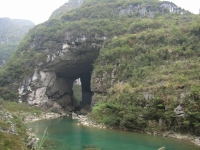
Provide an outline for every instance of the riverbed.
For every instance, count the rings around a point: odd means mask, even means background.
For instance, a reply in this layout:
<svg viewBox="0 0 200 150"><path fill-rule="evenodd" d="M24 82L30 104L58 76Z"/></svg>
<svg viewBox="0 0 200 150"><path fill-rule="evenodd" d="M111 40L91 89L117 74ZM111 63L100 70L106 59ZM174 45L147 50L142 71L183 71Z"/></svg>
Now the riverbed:
<svg viewBox="0 0 200 150"><path fill-rule="evenodd" d="M44 145L44 150L156 150L162 147L166 147L166 150L199 150L200 148L196 146L189 142L182 140L168 138L160 136L149 135L145 134L132 132L117 130L105 129L101 129L89 127L78 125L79 124L77 120L73 120L69 117L63 117L55 119L47 120L43 120L27 124L27 127L32 129L32 132L35 132L38 137L41 138L45 129L48 127L48 139Z"/></svg>

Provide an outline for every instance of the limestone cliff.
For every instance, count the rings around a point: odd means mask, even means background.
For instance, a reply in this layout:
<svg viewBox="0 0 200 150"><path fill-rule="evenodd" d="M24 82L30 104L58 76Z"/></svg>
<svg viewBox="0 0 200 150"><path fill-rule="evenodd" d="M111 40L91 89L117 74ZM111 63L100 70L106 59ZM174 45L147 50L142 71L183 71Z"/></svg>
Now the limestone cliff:
<svg viewBox="0 0 200 150"><path fill-rule="evenodd" d="M92 65L93 61L97 58L99 51L102 47L104 39L104 37L94 36L88 36L84 34L76 34L72 32L68 32L64 34L63 40L58 43L57 48L53 49L49 47L45 50L46 56L46 60L40 69L36 69L34 75L24 79L19 90L20 100L26 101L31 105L41 105L45 103L49 105L53 106L55 101L64 109L69 109L70 111L73 102L72 97L73 96L72 87L74 80L79 78L81 79L83 95L82 105L90 105L92 93L90 89L90 77L92 69ZM35 42L31 43L31 48L37 50L41 50L39 45ZM40 37L36 37L37 41L41 41ZM51 42L56 42L54 41L48 41Z"/></svg>

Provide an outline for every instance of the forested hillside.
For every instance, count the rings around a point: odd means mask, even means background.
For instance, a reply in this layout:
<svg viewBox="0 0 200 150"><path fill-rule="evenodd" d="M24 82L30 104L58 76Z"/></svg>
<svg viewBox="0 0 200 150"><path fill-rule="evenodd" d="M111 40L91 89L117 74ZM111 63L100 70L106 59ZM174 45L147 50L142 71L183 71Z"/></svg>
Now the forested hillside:
<svg viewBox="0 0 200 150"><path fill-rule="evenodd" d="M196 135L200 135L200 85L200 17L180 8L171 2L163 2L156 0L86 0L79 9L72 10L33 28L23 40L14 56L0 72L0 84L5 87L11 83L17 87L23 84L27 86L28 79L32 79L35 70L44 71L55 71L58 77L62 76L58 70L50 68L47 64L55 61L70 62L77 59L66 54L76 54L77 58L81 58L86 53L88 48L94 48L102 46L98 57L93 64L91 87L93 93L91 118L99 123L103 123L109 126L119 127L128 130L139 130L153 133L155 132L160 133L165 131L184 132ZM73 69L67 72L66 79L71 72ZM70 76L70 79L76 79L76 76ZM56 60L61 55L63 59ZM3 94L7 93L6 89Z"/></svg>
<svg viewBox="0 0 200 150"><path fill-rule="evenodd" d="M99 101L93 109L93 117L102 123L113 126L119 126L126 129L143 130L154 132L155 128L159 132L169 130L187 132L200 135L199 101L200 99L200 89L199 82L200 76L199 72L200 64L200 54L199 29L200 17L192 15L179 15L176 14L172 15L160 16L153 19L143 18L135 18L128 28L130 33L113 38L108 40L103 49L101 50L100 55L94 65L93 78L93 90L101 93L95 95L95 101Z"/></svg>
<svg viewBox="0 0 200 150"><path fill-rule="evenodd" d="M26 20L22 20L14 19L13 20L8 18L0 18L0 66L7 61L7 60L13 53L16 49L19 43L23 38L24 36L28 31L28 30L34 26L34 23L30 21Z"/></svg>

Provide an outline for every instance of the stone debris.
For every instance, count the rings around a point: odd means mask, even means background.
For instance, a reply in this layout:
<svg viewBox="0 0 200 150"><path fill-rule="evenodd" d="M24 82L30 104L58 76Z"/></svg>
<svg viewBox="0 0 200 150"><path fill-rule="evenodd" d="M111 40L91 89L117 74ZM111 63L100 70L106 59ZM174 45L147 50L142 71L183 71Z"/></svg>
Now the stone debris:
<svg viewBox="0 0 200 150"><path fill-rule="evenodd" d="M43 114L39 116L29 115L24 118L24 122L26 123L33 122L46 119L51 119L58 118L64 116L68 115L67 114L63 112L61 113L56 113L51 112L47 113L43 113Z"/></svg>
<svg viewBox="0 0 200 150"><path fill-rule="evenodd" d="M200 136L198 139L197 137L194 141L195 144L199 146L200 146Z"/></svg>
<svg viewBox="0 0 200 150"><path fill-rule="evenodd" d="M29 142L28 142L26 146L29 148L36 150L37 150L38 146L38 142L36 138L31 139Z"/></svg>
<svg viewBox="0 0 200 150"><path fill-rule="evenodd" d="M12 121L13 117L13 115L5 109L1 107L0 110L0 122L4 122L8 124L9 125L7 130L0 126L0 132L5 132L9 134L18 135L17 131L15 127L15 125Z"/></svg>
<svg viewBox="0 0 200 150"><path fill-rule="evenodd" d="M82 115L77 115L77 114L73 112L72 115L72 119L76 119L81 123L76 124L79 125L81 125L90 127L94 127L102 129L108 128L106 126L102 124L98 124L95 122L91 120L86 116Z"/></svg>

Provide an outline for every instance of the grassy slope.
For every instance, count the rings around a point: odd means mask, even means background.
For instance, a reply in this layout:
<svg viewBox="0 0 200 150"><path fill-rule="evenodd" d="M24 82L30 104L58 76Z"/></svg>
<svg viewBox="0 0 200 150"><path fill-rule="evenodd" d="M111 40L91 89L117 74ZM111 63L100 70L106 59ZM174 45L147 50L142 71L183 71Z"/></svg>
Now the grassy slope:
<svg viewBox="0 0 200 150"><path fill-rule="evenodd" d="M25 104L19 104L15 102L7 102L0 99L0 106L1 104L0 111L1 115L0 120L0 127L5 131L9 129L11 125L10 123L11 121L13 125L14 124L16 130L18 134L18 135L9 134L5 132L0 132L0 150L10 149L11 150L22 150L22 149L26 150L27 148L24 143L30 142L28 140L27 142L26 127L23 122L22 117L23 119L24 115L32 114L37 114L37 115L41 114L41 110L39 108L35 107L30 107ZM8 112L12 114L13 118L5 117ZM21 139L23 138L24 140Z"/></svg>
<svg viewBox="0 0 200 150"><path fill-rule="evenodd" d="M99 95L98 94L99 100L106 99L106 102L100 102L93 110L92 116L99 122L112 126L119 126L130 130L135 129L153 131L156 127L158 131L173 130L177 132L187 132L198 135L200 134L200 114L199 110L200 106L200 85L199 87L200 71L200 33L200 17L192 15L166 15L153 18L155 19L138 18L129 25L129 34L122 35L116 38L108 40L106 45L101 51L100 55L95 63L94 75L100 78L104 76L103 81L108 91L105 99L105 94ZM185 113L185 117L176 117L174 110L178 105L182 106ZM150 101L145 99L144 92L153 95L153 97ZM163 124L158 127L158 123L162 120Z"/></svg>

